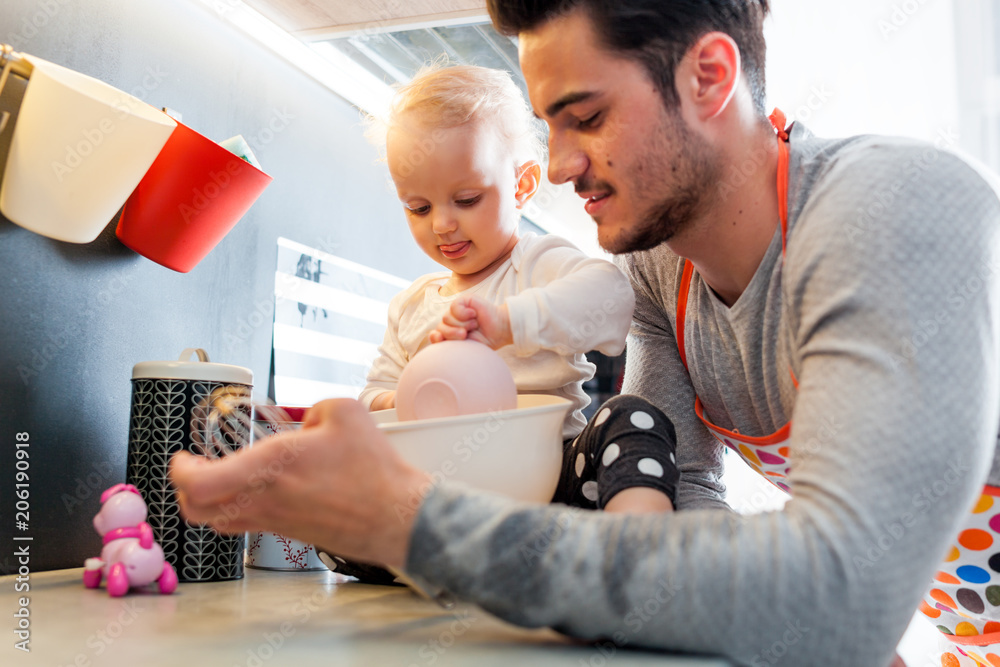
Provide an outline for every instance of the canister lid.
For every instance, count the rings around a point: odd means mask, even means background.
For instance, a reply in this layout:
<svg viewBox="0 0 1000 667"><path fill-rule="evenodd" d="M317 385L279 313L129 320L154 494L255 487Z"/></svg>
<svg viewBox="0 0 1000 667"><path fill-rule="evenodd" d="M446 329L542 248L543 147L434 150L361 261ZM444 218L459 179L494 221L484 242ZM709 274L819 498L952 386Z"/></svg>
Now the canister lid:
<svg viewBox="0 0 1000 667"><path fill-rule="evenodd" d="M134 365L132 379L152 378L159 379L176 379L252 385L253 381L253 374L251 370L240 366L210 362L207 352L200 348L186 348L177 361L153 361L141 362ZM197 361L190 361L191 355L197 355Z"/></svg>

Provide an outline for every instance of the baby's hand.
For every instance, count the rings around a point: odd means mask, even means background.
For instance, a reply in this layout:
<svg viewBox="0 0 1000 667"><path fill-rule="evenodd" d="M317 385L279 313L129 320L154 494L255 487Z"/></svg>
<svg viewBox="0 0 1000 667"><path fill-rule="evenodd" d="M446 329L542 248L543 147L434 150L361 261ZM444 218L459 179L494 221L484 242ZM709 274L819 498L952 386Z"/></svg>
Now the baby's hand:
<svg viewBox="0 0 1000 667"><path fill-rule="evenodd" d="M446 340L462 340L467 338L481 342L496 350L513 343L507 306L498 306L479 297L467 296L455 299L435 330L430 332L429 339L433 344Z"/></svg>

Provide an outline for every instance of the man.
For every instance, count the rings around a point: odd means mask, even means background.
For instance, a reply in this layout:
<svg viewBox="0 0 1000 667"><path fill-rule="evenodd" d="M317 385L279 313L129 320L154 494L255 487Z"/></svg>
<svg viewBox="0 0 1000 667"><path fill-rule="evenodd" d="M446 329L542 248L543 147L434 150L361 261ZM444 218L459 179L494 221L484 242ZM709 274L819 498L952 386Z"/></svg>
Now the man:
<svg viewBox="0 0 1000 667"><path fill-rule="evenodd" d="M984 483L1000 483L993 461L1000 418L1000 199L979 173L960 159L916 142L879 138L825 141L795 125L788 136L780 115L772 127L764 112L764 0L563 0L555 2L491 0L490 13L500 30L518 35L521 63L535 112L549 124L550 180L575 184L605 246L632 278L637 303L624 389L657 404L675 423L682 476L676 514L626 517L517 505L451 485L429 488L427 476L402 464L359 407L350 401L324 402L313 408L297 442L287 435L221 464L176 459L173 472L189 518L211 520L249 488L248 475L286 458L263 492L227 525L229 530L272 527L354 558L400 567L518 624L551 626L573 635L635 645L720 653L746 665L889 665L895 645L932 580L937 591L923 609L960 645L941 664L992 664L991 642L994 574L991 495L980 497ZM722 447L729 446L792 496L782 511L743 517L726 510L720 480ZM952 546L954 535L977 516L984 521ZM423 496L415 514L394 512Z"/></svg>

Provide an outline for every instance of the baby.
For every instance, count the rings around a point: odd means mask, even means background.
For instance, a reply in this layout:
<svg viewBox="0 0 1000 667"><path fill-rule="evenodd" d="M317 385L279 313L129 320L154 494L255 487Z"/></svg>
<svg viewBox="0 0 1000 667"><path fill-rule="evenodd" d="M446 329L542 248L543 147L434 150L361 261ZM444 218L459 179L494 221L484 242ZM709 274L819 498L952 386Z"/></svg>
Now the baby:
<svg viewBox="0 0 1000 667"><path fill-rule="evenodd" d="M671 422L656 408L638 397L617 397L605 404L588 426L582 411L591 401L581 386L596 370L583 354L594 349L614 357L623 351L635 300L627 278L611 262L589 257L558 235L519 234L521 211L540 186L542 146L521 93L506 72L473 66L426 68L396 93L385 127L385 149L388 166L413 237L420 249L446 270L422 276L390 301L386 335L359 398L371 411L394 407L395 389L404 366L422 347L446 339L474 338L494 348L508 364L519 393L543 393L566 397L573 405L563 425L564 467L553 501L586 508L625 512L671 511L679 475L674 458L675 437ZM340 564L336 571L361 576Z"/></svg>

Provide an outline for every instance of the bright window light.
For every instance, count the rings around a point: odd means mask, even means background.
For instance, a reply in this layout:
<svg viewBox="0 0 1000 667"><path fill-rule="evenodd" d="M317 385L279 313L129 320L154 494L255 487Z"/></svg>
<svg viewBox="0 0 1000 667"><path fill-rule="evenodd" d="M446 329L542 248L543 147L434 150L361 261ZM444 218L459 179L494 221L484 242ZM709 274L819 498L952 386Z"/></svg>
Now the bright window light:
<svg viewBox="0 0 1000 667"><path fill-rule="evenodd" d="M346 56L332 49L320 54L239 0L194 0L221 19L230 23L250 36L275 53L364 111L376 115L383 115L389 107L392 94L391 88Z"/></svg>

